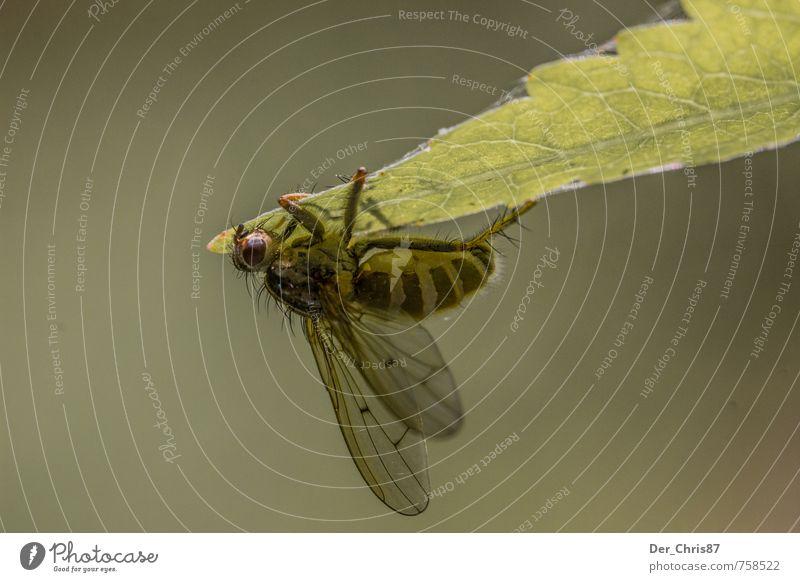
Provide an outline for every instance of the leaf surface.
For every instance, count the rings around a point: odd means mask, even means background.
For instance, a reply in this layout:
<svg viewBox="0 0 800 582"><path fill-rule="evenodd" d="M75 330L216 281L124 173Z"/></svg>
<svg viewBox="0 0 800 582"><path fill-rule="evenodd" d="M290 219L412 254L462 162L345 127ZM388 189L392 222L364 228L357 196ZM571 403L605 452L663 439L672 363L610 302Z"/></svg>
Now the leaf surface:
<svg viewBox="0 0 800 582"><path fill-rule="evenodd" d="M618 55L594 55L569 58L536 67L529 75L526 97L518 98L441 133L406 158L368 177L354 229L354 243L387 230L440 223L483 212L493 218L499 209L514 209L550 193L578 186L608 182L647 172L683 168L690 188L695 166L717 162L794 141L800 134L800 0L737 0L736 4L714 0L683 0L683 8L690 19L628 29L615 38ZM342 185L305 199L301 203L327 224L341 224L350 186ZM249 227L259 223L271 229L287 219L284 210L272 210L244 224ZM224 231L208 244L211 251L227 253L233 230Z"/></svg>

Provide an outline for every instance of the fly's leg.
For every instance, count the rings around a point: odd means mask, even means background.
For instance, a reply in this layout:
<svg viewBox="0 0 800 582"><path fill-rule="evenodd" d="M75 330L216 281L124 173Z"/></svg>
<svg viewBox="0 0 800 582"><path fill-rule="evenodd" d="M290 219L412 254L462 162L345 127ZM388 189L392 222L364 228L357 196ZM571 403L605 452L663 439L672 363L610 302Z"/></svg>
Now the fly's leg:
<svg viewBox="0 0 800 582"><path fill-rule="evenodd" d="M469 239L446 240L421 237L411 237L407 235L399 236L390 236L377 238L367 241L360 241L354 249L356 256L360 256L370 248L393 249L399 247L415 250L421 250L439 252L467 252L483 245L489 241L493 235L499 233L518 220L519 216L534 206L536 201L528 201L511 211L501 216L487 228Z"/></svg>
<svg viewBox="0 0 800 582"><path fill-rule="evenodd" d="M454 244L459 245L455 250L467 251L487 242L496 234L500 233L512 224L518 221L519 217L533 207L538 202L534 199L525 202L519 206L505 213L499 217L486 229L470 239L462 241L453 241Z"/></svg>
<svg viewBox="0 0 800 582"><path fill-rule="evenodd" d="M324 238L325 231L323 225L316 215L297 203L309 196L309 193L289 193L281 196L278 201L281 207L310 232L314 241ZM351 238L361 192L365 184L367 171L364 167L360 167L349 181L352 185L344 215L344 230L341 243L346 247Z"/></svg>
<svg viewBox="0 0 800 582"><path fill-rule="evenodd" d="M310 195L307 193L289 193L282 196L278 199L279 205L312 234L312 240L321 240L324 236L324 226L318 217L305 208L296 203Z"/></svg>
<svg viewBox="0 0 800 582"><path fill-rule="evenodd" d="M351 239L353 228L357 213L360 196L365 184L367 173L366 167L359 167L351 179L352 186L344 216L344 232L342 238L342 245L346 249Z"/></svg>

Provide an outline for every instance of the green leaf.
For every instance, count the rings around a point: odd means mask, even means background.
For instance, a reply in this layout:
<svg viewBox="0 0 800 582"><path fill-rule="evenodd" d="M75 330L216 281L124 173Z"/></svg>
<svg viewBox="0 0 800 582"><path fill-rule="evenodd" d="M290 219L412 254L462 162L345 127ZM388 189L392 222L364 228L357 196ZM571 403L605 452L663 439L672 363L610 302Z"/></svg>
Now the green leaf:
<svg viewBox="0 0 800 582"><path fill-rule="evenodd" d="M616 37L618 55L578 56L539 66L528 76L527 96L510 102L439 134L417 152L369 177L354 230L354 243L385 230L443 222L481 212L496 216L498 208L514 209L560 189L612 181L640 173L683 167L692 188L695 166L720 161L796 140L800 132L800 0L738 0L735 4L718 0L683 0L683 8L690 19L625 30ZM327 223L341 223L350 187L343 185L308 198L301 203ZM274 228L288 219L284 210L273 210L245 224ZM209 250L226 253L232 233L229 229L209 243Z"/></svg>

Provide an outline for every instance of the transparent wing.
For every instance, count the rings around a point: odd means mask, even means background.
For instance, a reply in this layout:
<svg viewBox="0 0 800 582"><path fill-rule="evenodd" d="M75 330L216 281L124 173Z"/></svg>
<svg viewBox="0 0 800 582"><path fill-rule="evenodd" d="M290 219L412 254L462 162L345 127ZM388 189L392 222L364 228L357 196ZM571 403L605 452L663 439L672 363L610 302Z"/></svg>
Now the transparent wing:
<svg viewBox="0 0 800 582"><path fill-rule="evenodd" d="M366 383L405 424L428 437L438 437L452 434L460 427L463 417L463 410L454 380L429 332L417 322L401 313L390 314L365 308L357 304L348 304L345 311L337 299L323 301L324 312L331 314L329 321L331 332L330 342L338 357L352 370L361 376Z"/></svg>
<svg viewBox="0 0 800 582"><path fill-rule="evenodd" d="M428 504L430 487L427 470L427 450L422 433L408 426L378 397L372 392L361 374L352 374L351 369L338 352L332 341L333 330L327 319L306 317L304 329L312 349L323 381L328 389L342 433L355 464L368 485L378 498L395 511L407 515L415 515L424 511Z"/></svg>

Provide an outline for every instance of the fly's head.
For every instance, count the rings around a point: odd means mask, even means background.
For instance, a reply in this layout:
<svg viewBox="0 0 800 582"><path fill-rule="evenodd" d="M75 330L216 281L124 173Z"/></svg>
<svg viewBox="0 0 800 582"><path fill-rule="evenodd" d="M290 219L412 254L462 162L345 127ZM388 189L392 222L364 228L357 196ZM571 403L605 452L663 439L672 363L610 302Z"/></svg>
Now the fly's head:
<svg viewBox="0 0 800 582"><path fill-rule="evenodd" d="M279 237L256 226L249 230L243 224L239 224L234 231L230 246L230 254L231 260L238 273L246 279L248 292L252 289L256 294L258 304L265 291L269 291L266 284L266 274L275 266L276 258L281 254ZM267 292L267 299L274 295Z"/></svg>
<svg viewBox="0 0 800 582"><path fill-rule="evenodd" d="M267 299L274 299L277 306L285 312L289 311L305 313L318 303L316 295L316 281L310 278L309 271L315 271L309 259L308 248L304 245L296 245L286 240L292 231L277 234L265 231L257 226L249 230L241 223L235 230L232 238L230 255L235 268L250 281L252 275L252 283L259 299L266 292Z"/></svg>

